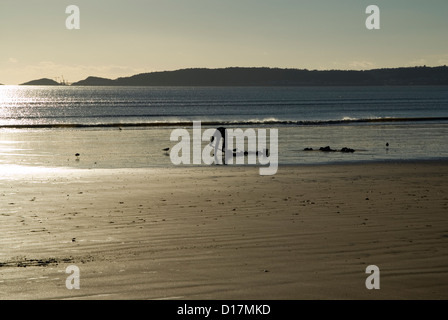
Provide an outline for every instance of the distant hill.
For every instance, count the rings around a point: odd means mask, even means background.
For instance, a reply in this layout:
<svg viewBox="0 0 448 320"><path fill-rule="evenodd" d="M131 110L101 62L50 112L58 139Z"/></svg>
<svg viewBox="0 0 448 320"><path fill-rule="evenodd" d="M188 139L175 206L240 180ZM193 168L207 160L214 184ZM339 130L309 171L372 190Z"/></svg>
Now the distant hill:
<svg viewBox="0 0 448 320"><path fill-rule="evenodd" d="M110 86L115 85L115 81L110 79L102 78L98 77L94 77L90 76L84 80L74 83L71 85L78 86Z"/></svg>
<svg viewBox="0 0 448 320"><path fill-rule="evenodd" d="M61 85L61 84L53 80L45 78L40 79L31 81L22 84L20 85L37 86L57 86Z"/></svg>
<svg viewBox="0 0 448 320"><path fill-rule="evenodd" d="M93 77L71 84L75 86L334 86L351 85L355 86L370 85L448 85L448 67L443 66L439 67L418 67L368 70L364 71L342 70L331 70L323 71L300 69L254 68L195 69L186 69L171 71L145 73L113 80L103 78Z"/></svg>

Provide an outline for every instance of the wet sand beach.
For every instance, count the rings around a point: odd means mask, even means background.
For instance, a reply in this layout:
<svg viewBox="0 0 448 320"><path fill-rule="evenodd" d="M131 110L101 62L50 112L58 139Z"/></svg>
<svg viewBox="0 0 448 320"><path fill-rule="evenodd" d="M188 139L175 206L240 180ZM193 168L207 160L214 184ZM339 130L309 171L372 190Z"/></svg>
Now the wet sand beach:
<svg viewBox="0 0 448 320"><path fill-rule="evenodd" d="M122 169L39 169L5 173L0 183L0 299L448 299L448 162L416 162L302 166L281 166L275 176L260 176L256 167L213 166L209 167ZM370 264L380 267L380 290L368 290L365 285L366 269ZM80 268L80 290L66 289L67 268L71 264Z"/></svg>

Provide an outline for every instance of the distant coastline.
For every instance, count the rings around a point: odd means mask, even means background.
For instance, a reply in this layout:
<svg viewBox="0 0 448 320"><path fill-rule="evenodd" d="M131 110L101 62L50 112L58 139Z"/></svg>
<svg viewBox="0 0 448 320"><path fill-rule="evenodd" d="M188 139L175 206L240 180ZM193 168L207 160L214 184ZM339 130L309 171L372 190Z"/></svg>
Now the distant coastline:
<svg viewBox="0 0 448 320"><path fill-rule="evenodd" d="M39 86L55 86L62 85L54 80L46 78L41 78L43 79L33 80L22 84L20 85Z"/></svg>
<svg viewBox="0 0 448 320"><path fill-rule="evenodd" d="M348 70L328 70L324 71L300 69L258 68L248 68L238 67L215 69L198 68L137 74L129 77L122 77L114 80L105 78L91 76L83 80L71 84L71 86L387 86L402 85L406 86L421 85L448 85L448 66L430 67L423 67L416 67L381 69L375 69L362 71ZM24 83L21 85L47 85L52 86L67 85L67 83L45 78Z"/></svg>

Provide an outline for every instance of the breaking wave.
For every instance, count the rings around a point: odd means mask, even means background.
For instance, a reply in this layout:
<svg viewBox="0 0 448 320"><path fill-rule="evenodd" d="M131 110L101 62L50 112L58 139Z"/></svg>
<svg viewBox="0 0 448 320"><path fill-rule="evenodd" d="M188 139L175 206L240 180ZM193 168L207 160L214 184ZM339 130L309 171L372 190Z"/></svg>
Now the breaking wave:
<svg viewBox="0 0 448 320"><path fill-rule="evenodd" d="M344 117L341 119L319 120L285 120L273 118L242 120L163 120L132 122L111 122L89 123L10 123L0 124L0 128L12 128L22 129L45 128L86 128L141 127L176 127L191 126L194 121L201 121L201 126L215 126L219 125L236 126L266 125L277 126L305 126L310 125L314 126L325 125L335 125L371 123L372 124L398 122L408 123L411 122L448 122L448 117L427 117L411 118L389 117L367 118L356 118Z"/></svg>

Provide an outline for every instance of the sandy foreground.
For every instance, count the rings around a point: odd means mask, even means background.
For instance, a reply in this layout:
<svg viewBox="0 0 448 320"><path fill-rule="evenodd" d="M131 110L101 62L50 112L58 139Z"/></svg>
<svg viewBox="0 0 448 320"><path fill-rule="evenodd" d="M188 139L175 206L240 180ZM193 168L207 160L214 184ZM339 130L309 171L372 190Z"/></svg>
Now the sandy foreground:
<svg viewBox="0 0 448 320"><path fill-rule="evenodd" d="M259 176L258 168L225 166L158 169L35 171L3 174L0 186L0 299L289 299L448 299L448 163L417 163L280 167L276 176ZM380 267L380 290L368 290L365 285L369 264ZM80 271L80 289L67 290L66 285L66 267L76 265Z"/></svg>

